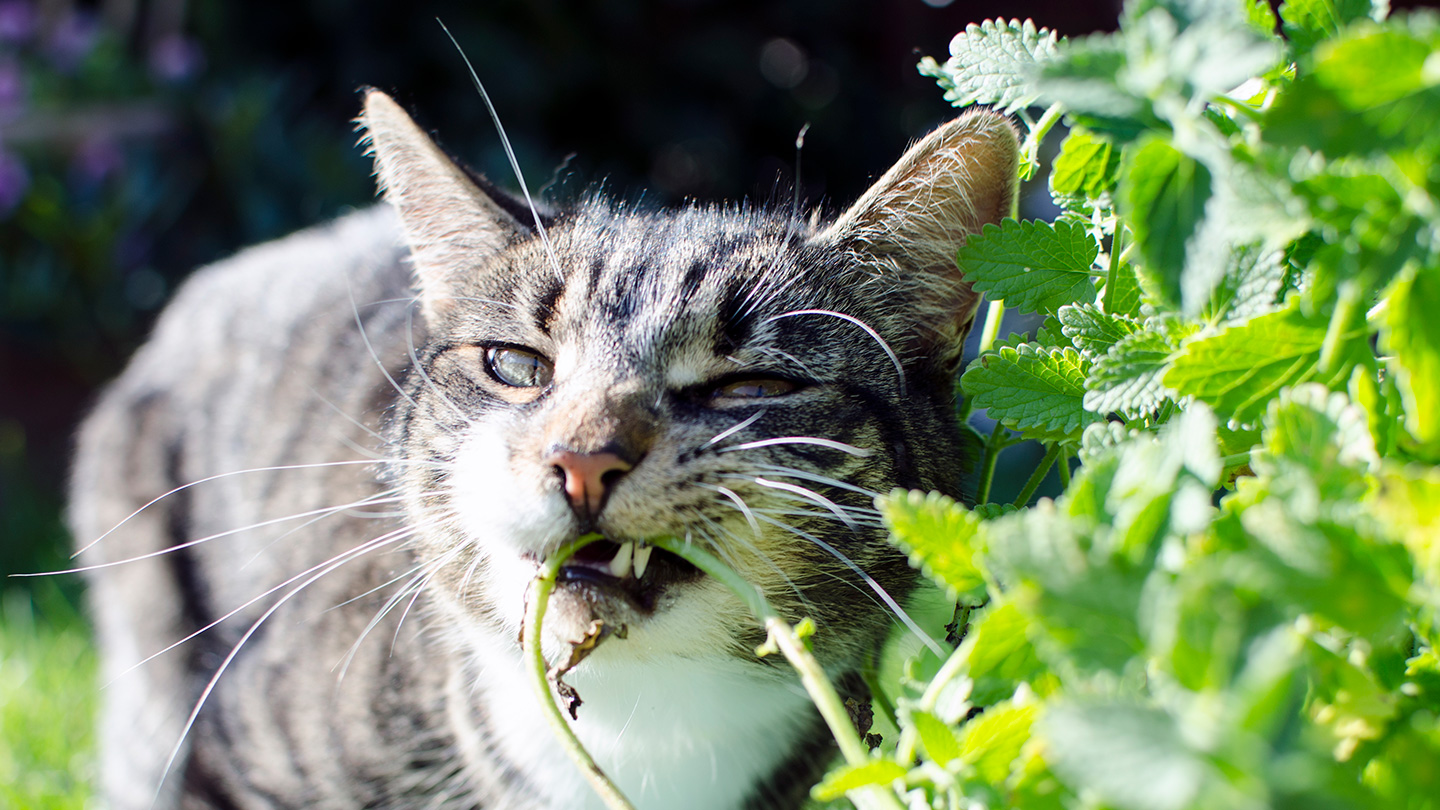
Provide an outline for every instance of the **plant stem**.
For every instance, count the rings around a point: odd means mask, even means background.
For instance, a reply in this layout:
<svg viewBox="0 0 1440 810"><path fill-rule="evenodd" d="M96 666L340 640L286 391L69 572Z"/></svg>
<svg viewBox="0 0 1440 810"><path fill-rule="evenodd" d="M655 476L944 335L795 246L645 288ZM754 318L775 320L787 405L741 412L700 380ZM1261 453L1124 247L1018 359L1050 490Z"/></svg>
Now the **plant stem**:
<svg viewBox="0 0 1440 810"><path fill-rule="evenodd" d="M1033 175L1038 163L1038 152L1043 139L1058 121L1063 113L1063 106L1057 103L1050 106L1036 123L1029 127L1029 132L1022 146L1020 156L1020 174L1022 179L1027 179Z"/></svg>
<svg viewBox="0 0 1440 810"><path fill-rule="evenodd" d="M1116 292L1121 264L1121 253L1123 248L1125 228L1122 222L1117 222L1112 242L1103 301L1104 311L1108 314L1114 314Z"/></svg>
<svg viewBox="0 0 1440 810"><path fill-rule="evenodd" d="M1058 459L1058 468L1060 480L1062 487L1068 489L1071 479L1071 471L1069 465L1070 455L1066 452L1062 452Z"/></svg>
<svg viewBox="0 0 1440 810"><path fill-rule="evenodd" d="M982 354L991 350L998 335L1005 310L1003 299L989 302L986 318L982 329L979 350Z"/></svg>
<svg viewBox="0 0 1440 810"><path fill-rule="evenodd" d="M1347 335L1351 323L1355 318L1356 311L1360 305L1362 285L1348 280L1341 286L1336 307L1328 324L1319 359L1319 369L1322 374L1333 372L1340 345Z"/></svg>
<svg viewBox="0 0 1440 810"><path fill-rule="evenodd" d="M1013 502L1015 506L1022 507L1026 506L1059 456L1060 448L1058 444L1050 446L1040 463L1027 481L1021 492Z"/></svg>
<svg viewBox="0 0 1440 810"><path fill-rule="evenodd" d="M767 631L767 645L780 650L800 676L804 687L826 723L847 763L851 765L860 765L870 761L869 753L850 719L848 711L818 662L804 645L791 626L779 617L758 589L713 555L693 544L674 538L665 537L652 540L651 544L680 556L731 590L763 624ZM893 791L876 785L850 792L860 794L865 798L864 805L892 810L905 810Z"/></svg>
<svg viewBox="0 0 1440 810"><path fill-rule="evenodd" d="M1002 442L1005 430L1003 424L997 420L991 434L985 445L985 450L982 462L980 479L977 489L975 502L977 506L987 503L996 467L999 452L1002 448Z"/></svg>
<svg viewBox="0 0 1440 810"><path fill-rule="evenodd" d="M566 720L552 692L542 647L541 632L543 619L559 568L579 549L601 538L591 533L561 548L549 556L532 582L530 596L522 633L522 644L534 687L550 726L564 749L608 808L612 810L633 810L633 806L593 759Z"/></svg>

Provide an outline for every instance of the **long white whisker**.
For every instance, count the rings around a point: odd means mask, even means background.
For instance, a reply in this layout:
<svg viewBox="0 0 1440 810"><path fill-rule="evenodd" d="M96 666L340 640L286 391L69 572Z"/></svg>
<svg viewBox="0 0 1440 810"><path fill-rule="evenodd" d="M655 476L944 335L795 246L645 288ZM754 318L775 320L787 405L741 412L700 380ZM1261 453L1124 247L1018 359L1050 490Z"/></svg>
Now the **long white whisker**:
<svg viewBox="0 0 1440 810"><path fill-rule="evenodd" d="M293 514L248 525L177 544L155 551L120 560L56 571L37 573L14 574L18 577L28 577L49 576L96 571L158 557L177 551L192 547L217 539L292 520L319 515L323 517L369 503L399 502L400 497L384 498L370 496L365 499L347 504Z"/></svg>
<svg viewBox="0 0 1440 810"><path fill-rule="evenodd" d="M361 556L376 546L376 541L370 541L333 557L330 564L281 597L252 624L232 648L203 689L183 728L179 739L168 757L156 790L156 801L181 750L203 707L224 673L248 641L265 621L297 594L346 562Z"/></svg>
<svg viewBox="0 0 1440 810"><path fill-rule="evenodd" d="M709 447L722 441L735 433L744 429L759 419L766 412L763 408L750 416L713 437L702 445L701 449Z"/></svg>
<svg viewBox="0 0 1440 810"><path fill-rule="evenodd" d="M873 499L879 495L875 492L839 479L789 467L778 465L758 463L751 464L754 469L766 471L769 475L784 477L794 477L857 493Z"/></svg>
<svg viewBox="0 0 1440 810"><path fill-rule="evenodd" d="M874 591L906 626L914 634L934 652L942 657L948 652L925 632L877 581L842 553L827 542L809 533L764 515L759 515L761 520L791 532L813 543L818 547L830 554L864 580L869 587Z"/></svg>
<svg viewBox="0 0 1440 810"><path fill-rule="evenodd" d="M538 234L545 249L552 268L558 280L563 281L563 274L542 220L532 198L512 146L490 97L471 62L453 35L443 23L437 19L442 29L460 54L475 87L481 96L494 122L505 152L530 210Z"/></svg>
<svg viewBox="0 0 1440 810"><path fill-rule="evenodd" d="M899 394L901 398L906 397L906 386L903 368L899 358L879 333L867 324L856 317L844 313L823 309L807 309L785 312L766 319L763 323L768 323L782 318L803 315L823 315L837 318L853 324L865 331L882 349L895 367L897 375Z"/></svg>
<svg viewBox="0 0 1440 810"><path fill-rule="evenodd" d="M848 526L855 530L859 528L846 510L827 498L809 489L788 483L769 480L758 476L747 478L758 485L793 494L818 505L828 510Z"/></svg>
<svg viewBox="0 0 1440 810"><path fill-rule="evenodd" d="M287 579L245 602L206 625L165 647L152 653L115 676L105 687L143 665L195 638L225 621L268 596L292 584L296 581L348 554L372 545L376 547L400 540L415 532L414 528L406 527L385 534L342 554L320 563Z"/></svg>
<svg viewBox="0 0 1440 810"><path fill-rule="evenodd" d="M131 513L111 528L71 555L72 559L87 551L150 507L164 499L187 489L209 482L234 476L253 473L305 469L310 469L361 464L372 465L377 462L367 459L357 460L272 466L233 471L209 476L174 488L156 497Z"/></svg>
<svg viewBox="0 0 1440 810"><path fill-rule="evenodd" d="M794 444L803 444L819 446L841 451L862 458L872 456L874 451L834 440L816 437L791 436L762 439L721 448L718 452L722 453L760 448L770 446Z"/></svg>

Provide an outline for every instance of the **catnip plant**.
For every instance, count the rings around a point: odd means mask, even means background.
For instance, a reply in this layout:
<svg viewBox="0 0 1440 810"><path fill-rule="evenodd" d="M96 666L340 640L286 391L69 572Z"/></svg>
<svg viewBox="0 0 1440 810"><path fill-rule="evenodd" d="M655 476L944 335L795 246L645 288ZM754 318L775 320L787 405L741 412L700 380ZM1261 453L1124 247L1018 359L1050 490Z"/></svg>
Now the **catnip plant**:
<svg viewBox="0 0 1440 810"><path fill-rule="evenodd" d="M949 60L920 63L958 107L984 102L1016 114L1028 130L1022 175L1036 172L1040 141L1058 120L1070 126L1048 173L1056 220L1008 220L971 239L957 257L969 280L991 298L982 353L960 380L968 404L997 422L984 441L978 502L971 508L934 494L895 492L880 501L896 542L957 600L962 642L938 668L913 667L893 711L901 734L878 747L864 766L838 768L814 792L831 799L862 785L887 785L911 808L1059 808L1440 807L1440 468L1440 82L1440 18L1429 12L1394 15L1367 0L1296 0L1278 8L1250 0L1131 0L1117 33L1064 41L1028 22L984 22L955 36ZM987 502L995 456L1022 438L1042 442L1046 455L1014 505ZM1044 316L1035 333L997 339L1005 307ZM1044 474L1056 464L1066 488L1060 496L1023 509Z"/></svg>
<svg viewBox="0 0 1440 810"><path fill-rule="evenodd" d="M818 801L867 807L1177 810L1184 808L1440 808L1440 264L1440 18L1429 12L1394 14L1371 0L1297 0L1272 8L1255 0L1129 0L1118 32L1065 41L1028 21L987 21L955 36L949 60L920 62L957 107L987 103L1023 123L1022 178L1038 173L1041 141L1061 121L1069 127L1047 174L1055 220L1007 220L971 238L956 258L969 281L992 300L982 330L982 353L960 379L966 410L983 409L995 427L982 437L976 503L970 507L933 493L896 491L878 500L895 541L957 604L949 658L911 661L899 684L881 684L875 707L898 732L860 752L845 728L846 758L812 793ZM1046 452L1014 504L989 501L997 456L1023 439L1040 441ZM1044 317L1034 334L999 336L1006 308ZM825 644L825 628L770 628L792 645ZM1026 507L1050 469L1058 469L1064 493Z"/></svg>

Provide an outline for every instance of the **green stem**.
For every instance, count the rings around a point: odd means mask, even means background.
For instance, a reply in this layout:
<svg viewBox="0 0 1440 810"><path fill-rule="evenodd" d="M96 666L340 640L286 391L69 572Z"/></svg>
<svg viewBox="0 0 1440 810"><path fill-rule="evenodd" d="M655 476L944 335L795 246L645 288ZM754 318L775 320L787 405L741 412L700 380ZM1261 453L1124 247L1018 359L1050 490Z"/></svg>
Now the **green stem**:
<svg viewBox="0 0 1440 810"><path fill-rule="evenodd" d="M1015 506L1022 507L1026 506L1059 456L1060 452L1059 444L1050 447L1034 472L1027 481L1021 492L1013 502Z"/></svg>
<svg viewBox="0 0 1440 810"><path fill-rule="evenodd" d="M1027 179L1033 175L1035 169L1038 165L1038 152L1043 139L1058 121L1063 113L1063 106L1057 103L1050 106L1036 123L1029 128L1029 132L1021 149L1020 162L1020 171L1022 179Z"/></svg>
<svg viewBox="0 0 1440 810"><path fill-rule="evenodd" d="M593 759L566 720L552 692L541 640L542 623L559 568L577 551L592 542L601 539L600 535L591 534L582 537L550 554L532 583L529 601L522 632L522 647L526 655L532 681L546 718L561 745L610 810L633 810L633 806Z"/></svg>
<svg viewBox="0 0 1440 810"><path fill-rule="evenodd" d="M676 538L665 537L651 540L651 544L681 557L731 590L763 624L767 631L767 645L780 650L801 678L802 684L821 714L847 763L851 765L860 765L870 761L869 753L850 719L848 711L818 662L804 645L791 626L780 618L757 588L745 580L716 557L693 544ZM892 790L877 785L851 792L858 793L871 800L864 804L895 810L905 810Z"/></svg>
<svg viewBox="0 0 1440 810"><path fill-rule="evenodd" d="M1363 286L1350 280L1341 286L1336 307L1328 324L1319 359L1319 369L1322 374L1328 374L1333 371L1340 345L1347 335L1350 325L1355 319L1356 312L1360 305Z"/></svg>
<svg viewBox="0 0 1440 810"><path fill-rule="evenodd" d="M997 420L986 444L982 462L980 479L977 489L975 504L979 506L988 502L999 453L1002 448L1002 442L1005 436L1005 430L1003 424Z"/></svg>
<svg viewBox="0 0 1440 810"><path fill-rule="evenodd" d="M991 350L998 336L1005 310L1003 299L989 302L986 318L982 329L979 350L982 354Z"/></svg>
<svg viewBox="0 0 1440 810"><path fill-rule="evenodd" d="M1121 266L1121 254L1123 247L1125 229L1123 223L1118 221L1113 235L1103 301L1104 311L1108 314L1115 315L1115 297L1119 279L1119 270Z"/></svg>
<svg viewBox="0 0 1440 810"><path fill-rule="evenodd" d="M1060 480L1062 488L1068 489L1071 479L1071 471L1069 465L1070 455L1066 452L1062 452L1059 457L1058 462L1058 468Z"/></svg>

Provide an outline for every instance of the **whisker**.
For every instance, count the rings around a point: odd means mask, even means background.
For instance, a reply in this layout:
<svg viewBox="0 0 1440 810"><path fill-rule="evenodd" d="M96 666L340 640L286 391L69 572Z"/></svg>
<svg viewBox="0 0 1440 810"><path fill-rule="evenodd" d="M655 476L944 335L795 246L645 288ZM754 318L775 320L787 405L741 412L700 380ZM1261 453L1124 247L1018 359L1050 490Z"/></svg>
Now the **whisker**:
<svg viewBox="0 0 1440 810"><path fill-rule="evenodd" d="M726 487L704 482L697 482L698 486L718 492L732 501L750 524L753 534L758 537L761 533L759 525L747 504L733 491Z"/></svg>
<svg viewBox="0 0 1440 810"><path fill-rule="evenodd" d="M284 595L265 611L247 630L236 643L201 692L184 725L179 739L168 757L158 784L155 798L157 802L161 791L180 752L203 707L222 676L247 642L270 617L291 599L307 587L347 562L363 555L377 546L377 541L372 540L353 549L345 551L328 561L324 568Z"/></svg>
<svg viewBox="0 0 1440 810"><path fill-rule="evenodd" d="M475 424L475 420L467 412L460 408L430 376L425 370L417 357L414 340L414 326L413 322L414 308L413 304L406 309L407 339L407 350L412 369L421 377L425 386L437 396L466 423L471 425Z"/></svg>
<svg viewBox="0 0 1440 810"><path fill-rule="evenodd" d="M713 437L702 445L701 449L711 446L746 428L762 417L767 410L762 408L750 416Z"/></svg>
<svg viewBox="0 0 1440 810"><path fill-rule="evenodd" d="M465 64L473 84L481 96L494 123L508 159L530 210L538 234L545 249L552 268L558 280L564 282L563 273L542 220L532 198L512 146L490 97L469 58L444 23L437 19L442 29L458 51Z"/></svg>
<svg viewBox="0 0 1440 810"><path fill-rule="evenodd" d="M253 473L320 468L361 464L374 465L376 461L364 459L359 460L283 465L246 469L212 475L174 488L156 497L131 513L114 526L71 555L71 560L87 551L150 507L170 496L199 485L233 476Z"/></svg>
<svg viewBox="0 0 1440 810"><path fill-rule="evenodd" d="M867 324L854 316L832 310L818 309L793 310L766 319L763 323L768 323L782 318L803 315L821 315L833 317L854 324L874 339L890 360L896 370L899 396L903 398L906 394L906 387L903 367L897 355L879 333Z"/></svg>
<svg viewBox="0 0 1440 810"><path fill-rule="evenodd" d="M105 687L109 686L120 678L141 666L199 636L268 596L292 584L299 579L331 563L349 553L353 553L372 545L378 547L407 537L417 530L412 527L405 527L388 533L303 571L270 588L240 605L201 628L142 659L115 676Z"/></svg>
<svg viewBox="0 0 1440 810"><path fill-rule="evenodd" d="M905 625L913 633L934 652L942 657L948 652L925 632L876 580L832 545L814 535L764 515L759 515L760 519L794 534L813 543L818 547L830 554L862 579Z"/></svg>
<svg viewBox="0 0 1440 810"><path fill-rule="evenodd" d="M798 478L864 495L872 499L880 494L874 491L842 480L794 468L771 464L755 463L750 466L758 470L763 470L774 476Z"/></svg>
<svg viewBox="0 0 1440 810"><path fill-rule="evenodd" d="M819 446L841 451L862 458L872 456L874 451L834 440L816 437L791 436L762 439L721 448L718 452L722 453L760 448L771 446L793 444L803 444Z"/></svg>
<svg viewBox="0 0 1440 810"><path fill-rule="evenodd" d="M749 477L736 474L731 474L724 477L735 477L750 481L758 485L792 494L825 508L833 514L849 527L858 531L858 527L846 510L829 499L807 488L783 482L773 481L757 476Z"/></svg>
<svg viewBox="0 0 1440 810"><path fill-rule="evenodd" d="M62 570L46 572L13 574L17 577L31 577L50 576L79 573L100 570L162 556L166 554L192 547L217 539L284 522L317 515L323 517L371 502L379 503L400 501L400 497L386 498L371 496L364 499L348 504L303 512L267 520L177 544L155 551L120 560L112 561Z"/></svg>

